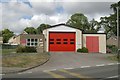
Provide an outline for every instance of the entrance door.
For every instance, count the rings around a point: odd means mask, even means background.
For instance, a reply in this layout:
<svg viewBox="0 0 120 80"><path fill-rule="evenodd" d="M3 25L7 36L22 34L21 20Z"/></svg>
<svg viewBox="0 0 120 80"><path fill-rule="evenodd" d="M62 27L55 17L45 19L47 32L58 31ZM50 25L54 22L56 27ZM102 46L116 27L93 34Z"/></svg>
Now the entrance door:
<svg viewBox="0 0 120 80"><path fill-rule="evenodd" d="M75 37L75 33L73 32L68 33L70 32L50 32L49 35L49 51L75 51L75 44L76 42Z"/></svg>
<svg viewBox="0 0 120 80"><path fill-rule="evenodd" d="M87 36L86 39L86 47L88 48L89 52L99 52L99 37L97 36Z"/></svg>

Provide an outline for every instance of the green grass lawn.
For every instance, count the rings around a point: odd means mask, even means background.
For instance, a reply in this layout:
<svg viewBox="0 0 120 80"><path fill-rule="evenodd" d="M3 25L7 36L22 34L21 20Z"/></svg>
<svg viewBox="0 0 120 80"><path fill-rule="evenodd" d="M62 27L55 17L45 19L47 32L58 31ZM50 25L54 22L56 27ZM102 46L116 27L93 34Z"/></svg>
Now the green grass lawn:
<svg viewBox="0 0 120 80"><path fill-rule="evenodd" d="M0 48L0 53L4 54L2 55L6 55L19 54L30 54L28 53L24 53L26 52L20 53L16 53L16 49L3 49L1 50Z"/></svg>
<svg viewBox="0 0 120 80"><path fill-rule="evenodd" d="M2 53L2 66L5 67L16 67L25 68L35 66L40 64L46 61L46 59L47 61L50 55L47 54L49 53L16 53L16 49L0 49L1 52L0 53Z"/></svg>
<svg viewBox="0 0 120 80"><path fill-rule="evenodd" d="M36 54L30 54L22 55L12 56L8 57L10 56L4 57L3 55L2 62L2 66L5 67L15 67L26 68L35 66L40 64L46 61L47 61L50 56L46 53L38 53Z"/></svg>
<svg viewBox="0 0 120 80"><path fill-rule="evenodd" d="M111 60L116 61L120 61L120 54L118 59L117 56L117 55L115 55L107 57Z"/></svg>
<svg viewBox="0 0 120 80"><path fill-rule="evenodd" d="M8 54L15 53L17 51L14 49L2 49L1 52L2 50L2 54Z"/></svg>

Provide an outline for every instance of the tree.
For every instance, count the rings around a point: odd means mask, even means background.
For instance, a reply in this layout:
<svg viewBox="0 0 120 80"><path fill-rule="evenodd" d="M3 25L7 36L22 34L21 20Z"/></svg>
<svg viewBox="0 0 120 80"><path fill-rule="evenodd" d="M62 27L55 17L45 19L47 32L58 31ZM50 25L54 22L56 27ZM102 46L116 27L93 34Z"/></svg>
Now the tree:
<svg viewBox="0 0 120 80"><path fill-rule="evenodd" d="M87 17L85 16L83 15L85 14L80 13L77 13L73 14L69 20L68 20L66 24L69 25L73 26L74 28L81 29L84 31L82 32L89 33L97 33L98 30L99 32L100 27L99 23L96 21L94 19L89 22L88 21Z"/></svg>
<svg viewBox="0 0 120 80"><path fill-rule="evenodd" d="M100 22L98 22L94 19L93 19L89 22L89 26L87 31L85 32L92 33L97 33L101 27L99 23Z"/></svg>
<svg viewBox="0 0 120 80"><path fill-rule="evenodd" d="M104 28L105 28L105 31L107 33L107 37L109 38L111 35L117 35L117 23L116 20L117 20L117 10L116 7L119 7L119 16L120 16L120 1L118 3L111 4L110 8L113 9L114 12L113 14L110 14L110 16L107 17L105 16L105 17L101 17L100 20L102 21L100 23L101 23L101 25L103 25ZM120 24L120 21L119 24ZM120 18L120 17L119 17Z"/></svg>
<svg viewBox="0 0 120 80"><path fill-rule="evenodd" d="M37 29L37 33L39 34L43 33L43 30L49 28L51 26L47 24L41 24Z"/></svg>
<svg viewBox="0 0 120 80"><path fill-rule="evenodd" d="M89 28L89 24L88 20L86 16L83 15L85 14L80 13L76 13L74 14L73 14L67 22L67 23L65 24L70 25L78 29L81 29L85 31L86 32Z"/></svg>
<svg viewBox="0 0 120 80"><path fill-rule="evenodd" d="M3 29L5 30L2 30L3 42L3 43L7 43L10 37L11 37L15 34L13 32L8 29Z"/></svg>
<svg viewBox="0 0 120 80"><path fill-rule="evenodd" d="M37 30L33 27L27 27L23 30L25 31L29 34L37 34Z"/></svg>
<svg viewBox="0 0 120 80"><path fill-rule="evenodd" d="M0 37L2 37L2 31L0 31Z"/></svg>

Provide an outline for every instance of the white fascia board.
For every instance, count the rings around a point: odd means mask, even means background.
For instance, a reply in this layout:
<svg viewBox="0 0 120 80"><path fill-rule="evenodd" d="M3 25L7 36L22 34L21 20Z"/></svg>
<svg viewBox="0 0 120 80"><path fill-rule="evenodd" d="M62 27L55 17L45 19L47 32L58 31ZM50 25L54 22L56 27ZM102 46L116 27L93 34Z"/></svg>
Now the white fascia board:
<svg viewBox="0 0 120 80"><path fill-rule="evenodd" d="M59 26L55 27L48 29L48 31L53 32L76 32L76 29L65 26Z"/></svg>

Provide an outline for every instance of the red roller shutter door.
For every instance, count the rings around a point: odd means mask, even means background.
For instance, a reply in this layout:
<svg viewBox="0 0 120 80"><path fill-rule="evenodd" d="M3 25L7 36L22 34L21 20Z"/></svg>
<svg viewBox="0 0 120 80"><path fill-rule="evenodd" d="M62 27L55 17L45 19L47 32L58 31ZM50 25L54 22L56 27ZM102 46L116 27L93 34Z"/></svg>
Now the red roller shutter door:
<svg viewBox="0 0 120 80"><path fill-rule="evenodd" d="M89 52L99 52L99 37L97 36L86 36L86 47L88 48Z"/></svg>
<svg viewBox="0 0 120 80"><path fill-rule="evenodd" d="M75 33L73 32L70 33L66 32L50 32L49 35L49 51L75 51L75 42L76 44L75 40L76 42L75 37Z"/></svg>

